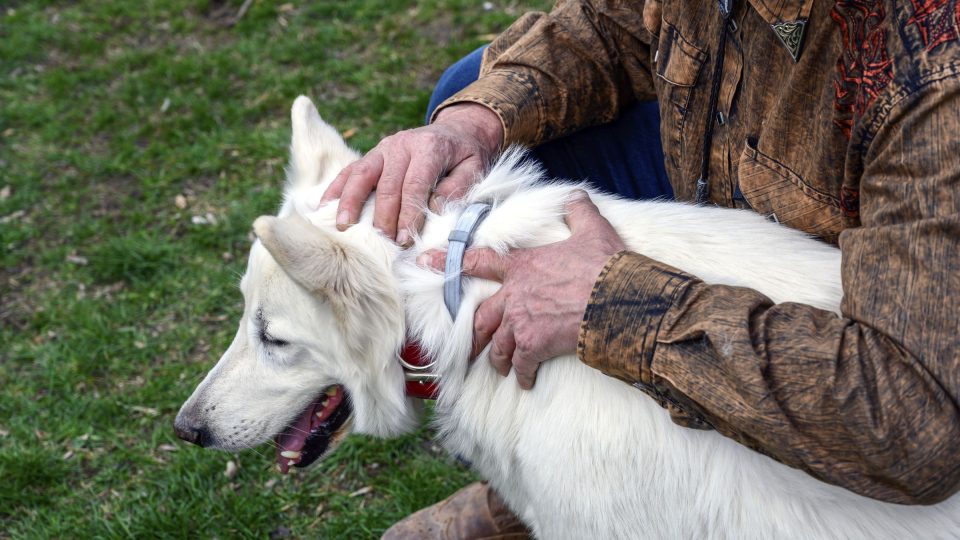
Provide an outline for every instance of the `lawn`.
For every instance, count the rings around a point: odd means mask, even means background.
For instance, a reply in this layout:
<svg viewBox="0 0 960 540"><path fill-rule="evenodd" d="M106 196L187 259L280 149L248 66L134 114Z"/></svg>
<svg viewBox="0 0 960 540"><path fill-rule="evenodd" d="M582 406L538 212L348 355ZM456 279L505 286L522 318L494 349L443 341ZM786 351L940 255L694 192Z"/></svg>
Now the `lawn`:
<svg viewBox="0 0 960 540"><path fill-rule="evenodd" d="M268 445L231 455L189 447L176 441L171 426L177 409L231 340L242 305L236 282L245 265L253 218L277 209L289 139L289 107L298 93L313 97L325 119L347 134L352 145L366 151L383 135L420 124L431 88L444 67L490 39L529 7L546 8L547 2L324 0L303 4L255 0L238 20L242 0L121 2L3 2L0 13L0 453L0 538L375 538L395 520L454 491L474 476L432 444L429 429L391 442L353 436L331 459L304 471L280 477Z"/></svg>

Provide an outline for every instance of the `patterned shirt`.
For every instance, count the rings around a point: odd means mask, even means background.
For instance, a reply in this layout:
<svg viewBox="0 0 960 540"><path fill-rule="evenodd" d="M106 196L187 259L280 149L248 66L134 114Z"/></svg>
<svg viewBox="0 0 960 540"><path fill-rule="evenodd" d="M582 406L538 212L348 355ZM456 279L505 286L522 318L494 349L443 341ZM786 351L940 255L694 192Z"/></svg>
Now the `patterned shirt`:
<svg viewBox="0 0 960 540"><path fill-rule="evenodd" d="M598 280L581 327L579 354L582 361L654 395L684 425L713 429L789 465L861 494L891 502L933 504L960 488L960 266L960 3L956 0L859 1L757 0L736 3L726 21L717 6L731 2L561 0L550 14L528 13L497 38L485 53L479 80L443 104L478 102L492 109L502 120L507 143L536 144L613 118L632 101L658 99L666 168L678 199L693 200L701 168L708 123L712 123L706 199L717 206L746 206L839 246L842 253L842 316L801 304L776 304L750 289L709 284L636 253L620 253L611 259ZM717 83L715 115L709 114L713 82ZM722 69L714 71L723 42Z"/></svg>

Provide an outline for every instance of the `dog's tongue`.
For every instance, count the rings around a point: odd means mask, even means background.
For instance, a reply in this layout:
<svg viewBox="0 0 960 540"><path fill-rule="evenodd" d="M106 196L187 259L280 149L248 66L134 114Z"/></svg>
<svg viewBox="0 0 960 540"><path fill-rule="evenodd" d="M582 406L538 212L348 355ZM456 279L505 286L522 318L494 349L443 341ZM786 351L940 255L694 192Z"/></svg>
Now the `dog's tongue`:
<svg viewBox="0 0 960 540"><path fill-rule="evenodd" d="M276 457L281 473L286 474L290 467L300 462L302 452L312 429L316 428L331 415L343 399L343 390L338 384L326 389L324 393L306 408L294 422L275 438L276 448Z"/></svg>
<svg viewBox="0 0 960 540"><path fill-rule="evenodd" d="M292 464L299 461L299 453L303 448L311 426L311 418L314 414L316 403L309 406L292 425L276 437L276 458L281 472L286 474Z"/></svg>

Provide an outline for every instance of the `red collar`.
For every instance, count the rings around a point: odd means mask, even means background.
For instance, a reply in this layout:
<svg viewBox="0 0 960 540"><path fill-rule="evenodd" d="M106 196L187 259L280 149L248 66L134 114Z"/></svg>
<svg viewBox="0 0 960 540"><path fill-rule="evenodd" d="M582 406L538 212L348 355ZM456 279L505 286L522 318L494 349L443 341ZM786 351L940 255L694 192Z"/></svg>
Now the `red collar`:
<svg viewBox="0 0 960 540"><path fill-rule="evenodd" d="M404 370L406 390L406 396L427 400L434 400L438 398L439 388L436 381L436 374L431 371L433 363L423 352L416 341L408 341L404 346L400 356L400 362Z"/></svg>

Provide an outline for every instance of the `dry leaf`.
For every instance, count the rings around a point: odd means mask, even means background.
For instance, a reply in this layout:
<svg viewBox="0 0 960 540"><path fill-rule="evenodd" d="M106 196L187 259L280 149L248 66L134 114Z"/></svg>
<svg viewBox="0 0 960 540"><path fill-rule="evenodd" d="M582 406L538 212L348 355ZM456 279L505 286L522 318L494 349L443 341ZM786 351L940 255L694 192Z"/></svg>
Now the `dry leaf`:
<svg viewBox="0 0 960 540"><path fill-rule="evenodd" d="M17 210L10 214L2 217L0 217L0 224L4 224L13 221L19 220L27 214L24 210Z"/></svg>
<svg viewBox="0 0 960 540"><path fill-rule="evenodd" d="M357 128L353 127L347 129L347 130L343 132L342 137L344 139L348 139L354 136L358 132Z"/></svg>
<svg viewBox="0 0 960 540"><path fill-rule="evenodd" d="M0 200L5 200L9 198L11 196L12 192L12 188L10 185L6 185L1 189L0 190Z"/></svg>
<svg viewBox="0 0 960 540"><path fill-rule="evenodd" d="M187 200L185 196L181 194L177 194L175 198L175 206L180 209L185 209L187 206Z"/></svg>
<svg viewBox="0 0 960 540"><path fill-rule="evenodd" d="M364 495L369 493L374 489L370 486L366 486L359 489L347 495L352 498Z"/></svg>
<svg viewBox="0 0 960 540"><path fill-rule="evenodd" d="M191 222L196 225L217 225L217 219L212 213L208 212L204 215L196 215L191 217Z"/></svg>
<svg viewBox="0 0 960 540"><path fill-rule="evenodd" d="M136 412L149 416L154 417L160 414L158 410L154 408L133 405L128 407L130 409Z"/></svg>

